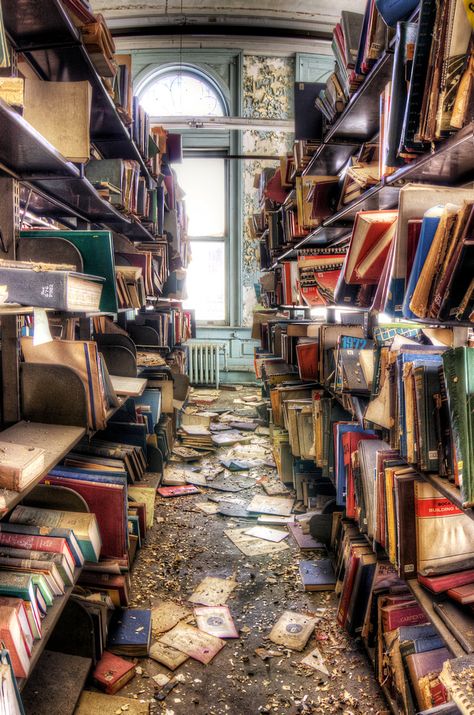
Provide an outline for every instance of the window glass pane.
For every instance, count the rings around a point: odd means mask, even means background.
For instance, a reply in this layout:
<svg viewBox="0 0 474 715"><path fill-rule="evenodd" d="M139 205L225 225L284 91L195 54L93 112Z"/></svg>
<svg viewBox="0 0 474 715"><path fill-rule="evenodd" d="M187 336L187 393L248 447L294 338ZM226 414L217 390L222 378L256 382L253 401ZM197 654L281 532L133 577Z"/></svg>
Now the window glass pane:
<svg viewBox="0 0 474 715"><path fill-rule="evenodd" d="M209 322L216 321L225 321L226 317L225 294L225 247L224 242L212 241L193 241L192 246L192 259L188 267L186 281L188 298L184 303L184 307L195 308L196 314L196 320Z"/></svg>
<svg viewBox="0 0 474 715"><path fill-rule="evenodd" d="M225 159L211 159L202 158L197 159L185 158L182 164L174 164L173 167L176 171L179 184L185 193L186 210L188 218L188 236L193 237L220 237L225 235L226 222L225 217Z"/></svg>
<svg viewBox="0 0 474 715"><path fill-rule="evenodd" d="M170 71L159 76L147 86L140 94L140 103L146 112L153 116L224 116L224 111L222 100L218 93L210 83L201 78L195 73L183 71Z"/></svg>

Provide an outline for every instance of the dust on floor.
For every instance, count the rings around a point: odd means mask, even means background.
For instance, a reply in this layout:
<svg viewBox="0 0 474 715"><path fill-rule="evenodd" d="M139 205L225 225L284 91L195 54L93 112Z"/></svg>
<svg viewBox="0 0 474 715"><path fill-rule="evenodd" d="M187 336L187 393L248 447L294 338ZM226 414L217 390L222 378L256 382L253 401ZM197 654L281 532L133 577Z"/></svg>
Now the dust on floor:
<svg viewBox="0 0 474 715"><path fill-rule="evenodd" d="M310 593L303 591L298 571L299 560L325 556L323 552L301 552L291 536L286 540L291 549L270 556L250 557L243 555L224 534L225 529L252 526L255 522L202 513L194 504L206 500L207 494L203 493L172 499L157 498L155 524L137 558L132 575L132 607L149 607L157 600L170 599L184 604L205 576L234 577L239 584L227 601L239 634L239 640L229 640L210 664L204 665L190 658L173 673L151 658L140 661L137 675L119 694L151 702L151 715L162 713L169 715L255 715L262 712L277 715L304 713L380 714L388 712L386 703L376 682L372 668L357 644L338 627L335 621L337 600L332 592ZM269 631L285 610L314 613L321 608L326 609L304 651L300 653L276 646L268 640ZM256 416L256 412L242 404L242 397L258 394L256 389L247 387L238 392L220 391L218 401L206 408L227 407L237 415ZM152 677L161 673L170 676L180 674L185 680L171 691L163 702L156 702L153 697L158 688ZM319 648L330 677L300 665L301 660L315 648ZM237 494L218 495L243 498L247 502L256 494L263 494L263 489L256 485ZM264 659L254 652L259 648L280 652L278 656ZM260 467L249 474L276 474L272 468ZM202 490L214 497L217 492ZM270 457L269 441L266 437L266 446ZM217 464L219 453L213 459Z"/></svg>

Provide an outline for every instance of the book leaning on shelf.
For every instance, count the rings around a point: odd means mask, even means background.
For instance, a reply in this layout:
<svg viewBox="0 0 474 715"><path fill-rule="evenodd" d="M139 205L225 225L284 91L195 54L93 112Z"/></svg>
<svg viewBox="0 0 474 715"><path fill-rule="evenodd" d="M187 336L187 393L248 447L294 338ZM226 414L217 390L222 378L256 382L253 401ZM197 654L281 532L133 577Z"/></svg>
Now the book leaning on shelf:
<svg viewBox="0 0 474 715"><path fill-rule="evenodd" d="M61 265L2 260L0 262L0 281L2 302L6 304L16 304L70 311L95 311L99 309L104 278L96 276L76 273L73 265Z"/></svg>

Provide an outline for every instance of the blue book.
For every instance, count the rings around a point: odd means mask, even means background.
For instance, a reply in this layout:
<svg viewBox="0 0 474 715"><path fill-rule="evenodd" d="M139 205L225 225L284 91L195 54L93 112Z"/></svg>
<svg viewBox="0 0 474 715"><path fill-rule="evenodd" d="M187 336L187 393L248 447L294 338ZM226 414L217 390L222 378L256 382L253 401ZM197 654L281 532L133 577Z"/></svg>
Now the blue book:
<svg viewBox="0 0 474 715"><path fill-rule="evenodd" d="M159 421L161 413L161 389L146 389L140 397L135 399L135 403L138 408L141 405L148 405L151 409L151 415L153 423L152 425L151 432L153 432L154 427Z"/></svg>
<svg viewBox="0 0 474 715"><path fill-rule="evenodd" d="M390 27L395 27L398 22L407 18L416 9L420 2L420 0L376 0L376 6L385 23Z"/></svg>
<svg viewBox="0 0 474 715"><path fill-rule="evenodd" d="M404 318L412 319L416 317L409 307L412 297L435 235L442 214L445 206L438 205L426 211L424 215L419 239L415 255L411 272L407 283L404 300L402 306L402 314Z"/></svg>
<svg viewBox="0 0 474 715"><path fill-rule="evenodd" d="M151 636L151 611L148 609L117 609L113 615L109 627L109 631L107 645L107 649L118 655L139 656L147 657L149 651Z"/></svg>

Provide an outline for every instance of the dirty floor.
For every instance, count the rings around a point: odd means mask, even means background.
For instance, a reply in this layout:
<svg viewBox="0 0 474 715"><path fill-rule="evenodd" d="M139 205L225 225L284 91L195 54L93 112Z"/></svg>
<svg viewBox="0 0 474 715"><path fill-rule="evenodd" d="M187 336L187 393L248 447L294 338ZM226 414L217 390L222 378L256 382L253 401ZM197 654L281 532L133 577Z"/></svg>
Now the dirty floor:
<svg viewBox="0 0 474 715"><path fill-rule="evenodd" d="M286 540L290 548L278 554L255 557L244 556L223 533L225 529L252 526L257 522L202 513L194 504L207 500L207 496L236 497L249 501L254 494L264 494L262 487L257 485L236 494L226 494L205 489L202 494L169 499L157 497L155 524L137 558L132 575L132 607L150 607L158 599L170 599L183 604L205 576L234 577L239 584L227 601L240 638L229 641L208 666L189 659L175 671L184 680L160 703L153 699L157 686L152 676L159 674L174 675L153 659L140 660L137 675L119 694L151 702L151 714L162 713L169 715L255 715L259 713L286 714L309 713L380 714L389 712L364 653L335 623L336 597L332 592L304 593L298 571L298 562L303 559L324 557L322 552L301 552L291 536ZM291 651L270 642L267 637L273 625L284 610L313 613L321 608L325 609L303 653ZM204 409L227 407L239 416L256 417L255 409L243 404L242 397L259 394L256 388L245 387L237 392L221 391L218 400ZM317 646L321 652L330 677L300 665L300 661ZM266 467L260 467L249 472L256 478L276 471ZM255 651L263 647L279 655L263 659ZM270 451L268 437L254 437L258 443ZM217 463L217 456L204 461ZM217 453L220 457L227 447Z"/></svg>

